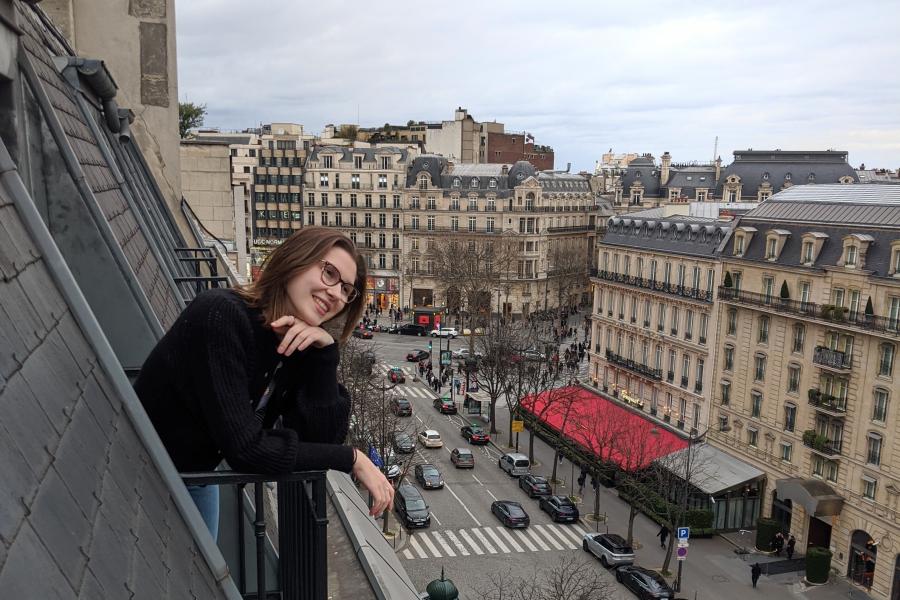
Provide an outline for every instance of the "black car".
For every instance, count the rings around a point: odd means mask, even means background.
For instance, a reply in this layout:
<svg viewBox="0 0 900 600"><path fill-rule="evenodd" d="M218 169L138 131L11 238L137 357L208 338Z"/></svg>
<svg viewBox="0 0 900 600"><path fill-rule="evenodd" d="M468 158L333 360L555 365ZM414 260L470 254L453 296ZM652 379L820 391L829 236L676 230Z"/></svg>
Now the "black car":
<svg viewBox="0 0 900 600"><path fill-rule="evenodd" d="M423 350L414 350L416 351L409 352L406 356L406 361L411 362L416 362L430 358L430 352Z"/></svg>
<svg viewBox="0 0 900 600"><path fill-rule="evenodd" d="M433 464L417 464L414 471L416 480L421 484L424 489L438 489L443 488L444 482L439 471Z"/></svg>
<svg viewBox="0 0 900 600"><path fill-rule="evenodd" d="M548 496L552 493L551 488L546 478L529 473L519 478L519 487L528 494L530 498Z"/></svg>
<svg viewBox="0 0 900 600"><path fill-rule="evenodd" d="M352 335L354 337L364 339L373 339L373 334L371 331L364 329L357 328L353 330Z"/></svg>
<svg viewBox="0 0 900 600"><path fill-rule="evenodd" d="M615 570L616 579L636 595L640 599L674 599L676 594L658 572L635 565L623 565Z"/></svg>
<svg viewBox="0 0 900 600"><path fill-rule="evenodd" d="M395 450L399 453L408 454L414 452L415 448L415 441L413 437L404 432L395 432L393 436L393 445Z"/></svg>
<svg viewBox="0 0 900 600"><path fill-rule="evenodd" d="M567 496L552 495L541 498L539 503L540 509L548 513L553 520L557 522L576 522L580 516L577 507Z"/></svg>
<svg viewBox="0 0 900 600"><path fill-rule="evenodd" d="M490 436L478 423L473 423L461 427L461 435L472 444L488 444L490 440Z"/></svg>
<svg viewBox="0 0 900 600"><path fill-rule="evenodd" d="M427 334L425 327L421 325L411 324L405 324L399 327L397 332L401 335L408 335L423 336Z"/></svg>
<svg viewBox="0 0 900 600"><path fill-rule="evenodd" d="M442 414L457 414L457 408L455 403L448 397L443 397L434 399L433 404L434 408L438 410Z"/></svg>
<svg viewBox="0 0 900 600"><path fill-rule="evenodd" d="M431 520L429 509L420 491L411 484L405 483L399 486L394 497L394 507L399 519L407 528L422 527L429 527Z"/></svg>
<svg viewBox="0 0 900 600"><path fill-rule="evenodd" d="M527 528L530 523L529 517L522 507L518 502L505 500L497 500L491 504L491 512L506 526L512 528Z"/></svg>
<svg viewBox="0 0 900 600"><path fill-rule="evenodd" d="M412 416L412 409L411 404L407 398L401 397L394 397L391 402L392 410L396 416Z"/></svg>

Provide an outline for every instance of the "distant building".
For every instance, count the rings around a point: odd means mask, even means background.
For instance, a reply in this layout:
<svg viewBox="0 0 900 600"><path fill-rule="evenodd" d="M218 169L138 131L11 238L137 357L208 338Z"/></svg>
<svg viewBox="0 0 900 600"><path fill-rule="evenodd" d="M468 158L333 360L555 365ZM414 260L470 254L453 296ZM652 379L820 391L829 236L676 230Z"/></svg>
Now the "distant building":
<svg viewBox="0 0 900 600"><path fill-rule="evenodd" d="M889 169L865 169L864 165L855 171L861 183L894 184L900 184L900 169L893 171Z"/></svg>
<svg viewBox="0 0 900 600"><path fill-rule="evenodd" d="M535 145L534 136L526 132L488 132L486 158L493 163L513 163L523 160L530 162L536 169L542 171L554 169L554 152L552 147L541 145Z"/></svg>

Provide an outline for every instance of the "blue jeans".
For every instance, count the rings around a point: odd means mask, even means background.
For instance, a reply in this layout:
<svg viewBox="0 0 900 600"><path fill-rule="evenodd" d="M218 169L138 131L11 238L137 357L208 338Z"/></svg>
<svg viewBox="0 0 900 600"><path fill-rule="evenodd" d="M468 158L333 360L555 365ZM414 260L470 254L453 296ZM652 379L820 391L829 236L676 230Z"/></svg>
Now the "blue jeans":
<svg viewBox="0 0 900 600"><path fill-rule="evenodd" d="M214 540L217 540L219 520L219 485L188 485L187 488Z"/></svg>

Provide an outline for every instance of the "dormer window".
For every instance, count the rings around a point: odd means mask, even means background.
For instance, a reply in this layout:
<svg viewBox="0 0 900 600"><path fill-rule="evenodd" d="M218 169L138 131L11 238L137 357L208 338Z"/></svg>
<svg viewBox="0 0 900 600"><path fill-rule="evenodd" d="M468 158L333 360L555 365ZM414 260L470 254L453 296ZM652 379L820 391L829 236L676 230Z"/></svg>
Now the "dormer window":
<svg viewBox="0 0 900 600"><path fill-rule="evenodd" d="M452 187L457 188L459 188L461 184L460 178L456 177L452 179Z"/></svg>
<svg viewBox="0 0 900 600"><path fill-rule="evenodd" d="M808 176L808 183L815 183L815 175L814 173L810 173Z"/></svg>
<svg viewBox="0 0 900 600"><path fill-rule="evenodd" d="M423 174L418 177L418 189L423 190L428 189L429 179L429 175Z"/></svg>
<svg viewBox="0 0 900 600"><path fill-rule="evenodd" d="M781 251L790 235L790 231L779 229L774 229L767 232L766 237L766 248L765 259L771 261L776 261L779 257Z"/></svg>
<svg viewBox="0 0 900 600"><path fill-rule="evenodd" d="M894 276L892 277L900 278L900 240L894 240L891 245L891 257L889 273L888 274Z"/></svg>
<svg viewBox="0 0 900 600"><path fill-rule="evenodd" d="M787 172L784 177L784 180L787 181L791 181L792 179L792 174L789 172Z"/></svg>
<svg viewBox="0 0 900 600"><path fill-rule="evenodd" d="M846 248L844 263L844 266L852 268L857 266L858 249L855 245L851 245Z"/></svg>
<svg viewBox="0 0 900 600"><path fill-rule="evenodd" d="M734 252L735 256L743 256L745 249L745 238L742 234L735 237L735 241Z"/></svg>
<svg viewBox="0 0 900 600"><path fill-rule="evenodd" d="M497 180L493 178L492 177L489 181L489 188L494 189L496 189L497 185Z"/></svg>
<svg viewBox="0 0 900 600"><path fill-rule="evenodd" d="M766 257L767 260L775 260L777 257L777 253L778 239L774 237L771 237L767 240Z"/></svg>
<svg viewBox="0 0 900 600"><path fill-rule="evenodd" d="M811 264L813 261L814 245L812 241L804 241L802 248L802 263L807 264Z"/></svg>
<svg viewBox="0 0 900 600"><path fill-rule="evenodd" d="M768 181L770 176L768 172L764 172L762 178L764 181Z"/></svg>
<svg viewBox="0 0 900 600"><path fill-rule="evenodd" d="M874 239L871 235L855 233L846 236L842 239L843 245L842 254L837 266L841 266L852 269L860 269L865 268L865 258L867 249Z"/></svg>
<svg viewBox="0 0 900 600"><path fill-rule="evenodd" d="M474 189L480 187L480 183L478 178L477 177L473 177L470 182L470 187Z"/></svg>

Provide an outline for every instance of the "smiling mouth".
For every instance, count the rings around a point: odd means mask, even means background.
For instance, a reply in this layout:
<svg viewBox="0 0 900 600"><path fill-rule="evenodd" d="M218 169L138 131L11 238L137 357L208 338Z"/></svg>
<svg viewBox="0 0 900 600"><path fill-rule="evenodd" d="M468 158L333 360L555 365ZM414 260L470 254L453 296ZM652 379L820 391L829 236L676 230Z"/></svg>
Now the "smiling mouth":
<svg viewBox="0 0 900 600"><path fill-rule="evenodd" d="M317 297L313 297L313 299L318 311L323 315L327 314L330 310L330 306L326 303Z"/></svg>

